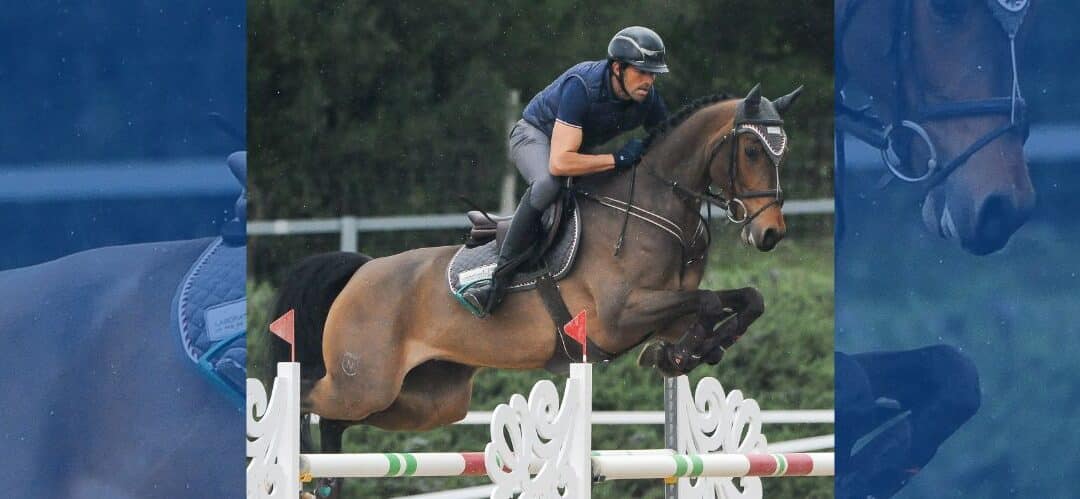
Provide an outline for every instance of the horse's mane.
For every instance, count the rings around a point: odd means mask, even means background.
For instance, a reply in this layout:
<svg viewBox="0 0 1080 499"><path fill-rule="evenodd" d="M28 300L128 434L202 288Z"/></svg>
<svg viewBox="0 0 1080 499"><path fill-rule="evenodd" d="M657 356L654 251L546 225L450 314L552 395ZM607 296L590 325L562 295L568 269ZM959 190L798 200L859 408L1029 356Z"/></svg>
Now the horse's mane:
<svg viewBox="0 0 1080 499"><path fill-rule="evenodd" d="M663 122L651 128L643 141L644 145L644 150L647 152L651 146L689 118L693 114L703 108L724 100L732 99L733 97L725 93L719 93L698 98L681 108L675 113L671 115Z"/></svg>

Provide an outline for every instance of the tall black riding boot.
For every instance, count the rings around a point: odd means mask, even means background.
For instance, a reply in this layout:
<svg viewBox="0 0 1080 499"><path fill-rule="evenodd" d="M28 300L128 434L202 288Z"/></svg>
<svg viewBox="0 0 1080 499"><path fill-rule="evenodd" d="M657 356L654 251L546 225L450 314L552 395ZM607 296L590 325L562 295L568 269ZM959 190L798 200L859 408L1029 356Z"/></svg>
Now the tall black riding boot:
<svg viewBox="0 0 1080 499"><path fill-rule="evenodd" d="M520 203L515 213L500 250L496 268L492 276L492 283L488 290L486 300L480 301L484 306L485 315L495 308L502 300L506 289L512 280L514 272L520 265L530 257L529 250L533 244L540 229L543 210L535 209L529 202L529 191L527 190Z"/></svg>

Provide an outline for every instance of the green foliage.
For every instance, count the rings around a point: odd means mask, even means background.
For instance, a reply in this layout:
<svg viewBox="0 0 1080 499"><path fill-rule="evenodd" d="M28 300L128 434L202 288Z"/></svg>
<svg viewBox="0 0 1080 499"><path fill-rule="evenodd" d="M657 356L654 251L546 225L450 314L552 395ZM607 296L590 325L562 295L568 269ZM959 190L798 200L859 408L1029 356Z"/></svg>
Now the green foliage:
<svg viewBox="0 0 1080 499"><path fill-rule="evenodd" d="M488 4L453 0L445 2L379 2L368 0L317 4L295 0L258 0L249 4L249 146L252 166L249 181L250 219L356 216L453 212L466 208L457 198L464 194L487 209L498 205L500 175L507 169L505 136L509 120L521 114L507 103L511 88L521 92L521 106L574 62L604 58L609 37L624 25L647 24L665 37L672 71L656 84L672 110L700 96L722 91L739 94L761 81L766 97L777 97L804 83L808 88L787 118L793 143L783 183L791 199L829 196L832 184L832 2L767 2L634 0L607 5L562 0L545 2L517 0ZM249 246L255 257L249 272L263 280L316 248L332 249L337 241L253 237ZM366 252L380 255L399 248L458 242L459 234L417 233L380 235L362 245Z"/></svg>
<svg viewBox="0 0 1080 499"><path fill-rule="evenodd" d="M276 290L266 282L259 283L249 279L246 283L247 313L247 329L248 333L246 337L248 356L247 372L249 377L262 379L267 387L271 385L265 381L272 379L274 366L270 359L269 349L269 332L267 327L271 319L270 314Z"/></svg>
<svg viewBox="0 0 1080 499"><path fill-rule="evenodd" d="M1069 476L1075 459L1043 461L1047 449L1067 449L1080 445L1080 434L1069 428L1080 410L1080 384L1075 383L1078 328L1075 312L1080 294L1080 271L1074 263L1080 226L1070 207L1069 190L1039 189L1040 205L1050 210L1018 230L1003 250L990 255L973 256L950 242L925 233L919 220L917 193L880 199L857 199L848 205L850 210L873 210L887 217L852 217L845 236L837 292L845 317L835 334L842 351L848 354L913 349L946 343L971 360L978 373L982 404L974 416L941 444L931 462L905 487L905 497L1000 497L1005 490L1012 497L1074 497L1074 484L1045 477ZM1032 172L1050 182L1076 181L1072 162L1056 164L1042 163ZM873 186L878 176L867 174L849 176L852 187Z"/></svg>
<svg viewBox="0 0 1080 499"><path fill-rule="evenodd" d="M833 255L831 235L813 235L797 229L771 253L760 253L737 241L735 227L716 227L716 236L704 287L712 289L756 286L766 298L767 310L717 367L702 367L693 373L692 383L703 376L716 376L728 390L737 388L760 402L763 409L817 409L833 407ZM358 425L345 433L346 452L393 452L480 451L489 438L486 426L458 426L421 433L395 433ZM594 375L594 410L660 410L662 406L662 378L653 371L635 366L636 352L630 352L611 364L596 368ZM407 479L346 480L346 498L384 498L489 483L483 478L411 478ZM482 370L476 377L471 410L489 411L515 393L527 394L536 380L553 378L544 371ZM663 448L663 429L655 425L593 426L594 447L600 449ZM253 363L262 358L259 349L265 345L265 312L272 299L268 284L249 282L249 350ZM832 498L831 478L767 479L764 486L769 497ZM663 497L659 481L638 480L599 484L593 488L597 498ZM771 442L831 433L831 425L767 425L764 430ZM811 232L831 234L831 227L823 223L824 230ZM563 377L553 379L561 387Z"/></svg>

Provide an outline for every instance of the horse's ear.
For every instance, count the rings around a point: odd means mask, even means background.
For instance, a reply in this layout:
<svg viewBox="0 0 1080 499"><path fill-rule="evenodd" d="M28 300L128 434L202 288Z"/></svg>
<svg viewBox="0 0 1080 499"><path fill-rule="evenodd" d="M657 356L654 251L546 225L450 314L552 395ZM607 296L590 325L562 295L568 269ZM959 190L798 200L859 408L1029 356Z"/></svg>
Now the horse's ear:
<svg viewBox="0 0 1080 499"><path fill-rule="evenodd" d="M801 85L790 93L779 98L773 101L774 106L779 113L783 114L799 96L803 90L804 86Z"/></svg>
<svg viewBox="0 0 1080 499"><path fill-rule="evenodd" d="M746 105L751 106L757 106L760 102L761 95L760 92L760 82L752 88L745 98Z"/></svg>

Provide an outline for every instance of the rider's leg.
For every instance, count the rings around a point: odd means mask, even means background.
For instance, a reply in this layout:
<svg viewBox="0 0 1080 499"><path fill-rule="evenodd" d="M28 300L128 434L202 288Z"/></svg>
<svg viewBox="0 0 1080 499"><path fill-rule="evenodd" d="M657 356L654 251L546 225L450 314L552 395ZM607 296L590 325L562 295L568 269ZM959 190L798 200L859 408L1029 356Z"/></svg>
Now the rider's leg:
<svg viewBox="0 0 1080 499"><path fill-rule="evenodd" d="M528 250L533 244L541 225L541 219L544 209L533 206L530 200L531 187L526 190L518 206L502 243L495 270L492 275L492 282L487 303L487 309L491 310L501 301L507 285L512 279L513 272L528 256Z"/></svg>
<svg viewBox="0 0 1080 499"><path fill-rule="evenodd" d="M501 247L496 269L492 277L493 281L484 303L486 310L490 311L501 301L507 285L511 279L514 271L523 261L528 249L532 246L540 229L540 220L544 211L558 197L561 187L558 177L551 175L548 164L550 152L550 140L543 132L522 120L515 125L509 136L510 156L519 171L528 182L530 186L526 191L517 208Z"/></svg>

